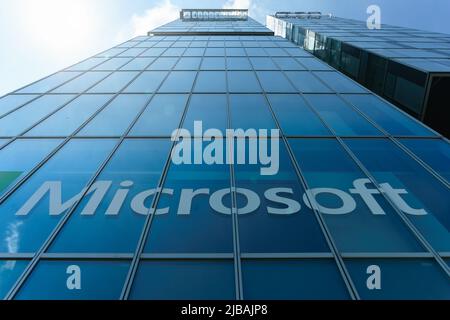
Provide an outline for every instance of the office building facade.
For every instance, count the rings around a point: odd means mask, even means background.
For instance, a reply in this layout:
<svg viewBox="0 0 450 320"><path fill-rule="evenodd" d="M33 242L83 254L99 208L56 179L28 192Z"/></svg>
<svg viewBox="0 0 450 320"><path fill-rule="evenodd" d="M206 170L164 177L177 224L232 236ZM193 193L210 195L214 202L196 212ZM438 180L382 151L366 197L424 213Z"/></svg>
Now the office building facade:
<svg viewBox="0 0 450 320"><path fill-rule="evenodd" d="M6 299L425 299L450 299L450 192L449 143L442 136L289 41L273 35L271 31L249 18L246 11L184 10L178 20L108 50L0 98L0 297ZM251 147L269 146L276 171L264 172L269 163L260 151L259 158ZM176 128L183 128L175 136L192 132L193 140L172 139ZM236 128L232 143L219 135ZM183 141L191 141L181 154L174 152ZM174 162L174 154L187 160L181 163ZM262 161L250 161L253 156Z"/></svg>
<svg viewBox="0 0 450 320"><path fill-rule="evenodd" d="M267 18L267 24L276 34L287 38L330 65L358 82L373 92L375 92L445 136L450 138L450 112L447 106L450 98L450 35L388 25L380 25L380 29L369 29L366 22L336 17L319 13L298 13L281 12Z"/></svg>

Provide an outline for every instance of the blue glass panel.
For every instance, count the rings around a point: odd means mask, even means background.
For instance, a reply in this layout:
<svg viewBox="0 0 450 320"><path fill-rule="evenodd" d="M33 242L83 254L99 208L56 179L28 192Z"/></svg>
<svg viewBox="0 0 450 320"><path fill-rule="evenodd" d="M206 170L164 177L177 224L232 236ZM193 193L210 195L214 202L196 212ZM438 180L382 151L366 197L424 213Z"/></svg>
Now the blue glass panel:
<svg viewBox="0 0 450 320"><path fill-rule="evenodd" d="M216 94L193 94L191 97L188 109L184 122L183 127L189 130L194 135L194 121L202 121L203 131L210 129L218 129L224 132L227 128L227 120L228 116L227 111L227 100L226 95Z"/></svg>
<svg viewBox="0 0 450 320"><path fill-rule="evenodd" d="M241 57L248 56L243 48L226 48L226 55L229 57L238 56L236 57Z"/></svg>
<svg viewBox="0 0 450 320"><path fill-rule="evenodd" d="M252 66L249 61L248 58L244 57L228 57L227 60L227 66L228 70L252 70Z"/></svg>
<svg viewBox="0 0 450 320"><path fill-rule="evenodd" d="M174 57L178 57L180 56L184 53L185 49L186 48L180 48L174 47L176 48L169 48L161 55L163 56Z"/></svg>
<svg viewBox="0 0 450 320"><path fill-rule="evenodd" d="M259 48L252 48L248 47L244 49L246 50L248 56L267 56L267 53L263 50L265 49Z"/></svg>
<svg viewBox="0 0 450 320"><path fill-rule="evenodd" d="M162 82L166 77L168 72L162 71L147 71L139 75L124 91L124 93L150 93L154 92L158 89Z"/></svg>
<svg viewBox="0 0 450 320"><path fill-rule="evenodd" d="M436 179L414 160L390 141L382 139L360 140L346 139L347 144L364 165L384 188L386 193L392 200L406 215L438 251L450 251L450 236L449 232L450 226L450 204L449 189Z"/></svg>
<svg viewBox="0 0 450 320"><path fill-rule="evenodd" d="M139 268L131 292L130 299L143 300L229 300L235 299L235 289L234 266L232 261L143 261Z"/></svg>
<svg viewBox="0 0 450 320"><path fill-rule="evenodd" d="M299 62L309 70L313 70L322 71L332 70L332 68L327 65L316 58L306 58L300 57L302 58L297 58L298 63ZM288 49L286 50L290 50L292 49ZM307 54L308 56L310 55L308 54Z"/></svg>
<svg viewBox="0 0 450 320"><path fill-rule="evenodd" d="M193 71L172 71L164 82L159 91L165 93L190 93L196 76L197 72Z"/></svg>
<svg viewBox="0 0 450 320"><path fill-rule="evenodd" d="M299 91L303 93L330 93L333 91L327 87L319 80L309 72L297 72L286 72L287 77L291 80L293 84L297 89Z"/></svg>
<svg viewBox="0 0 450 320"><path fill-rule="evenodd" d="M82 95L38 125L26 134L28 136L67 136L71 134L76 130L94 114L99 109L112 98L112 95Z"/></svg>
<svg viewBox="0 0 450 320"><path fill-rule="evenodd" d="M105 57L109 58L117 55L125 51L127 49L125 48L112 48L110 49L105 51L97 55L99 57Z"/></svg>
<svg viewBox="0 0 450 320"><path fill-rule="evenodd" d="M179 127L180 123L187 100L188 95L181 94L177 95L173 94L170 95L165 94L161 95L156 95L152 100L131 131L130 135L135 136L171 136L174 130Z"/></svg>
<svg viewBox="0 0 450 320"><path fill-rule="evenodd" d="M412 139L402 139L401 142L406 146L422 160L437 172L448 181L450 182L450 144L444 140Z"/></svg>
<svg viewBox="0 0 450 320"><path fill-rule="evenodd" d="M201 70L225 70L225 58L223 57L204 57L201 66Z"/></svg>
<svg viewBox="0 0 450 320"><path fill-rule="evenodd" d="M433 259L356 259L346 261L347 268L362 299L371 300L437 300L441 299L446 300L450 300L450 283L448 277ZM368 282L373 285L374 281L367 280L374 273L373 269L367 269L372 266L378 266L380 269L380 285L381 289L368 289Z"/></svg>
<svg viewBox="0 0 450 320"><path fill-rule="evenodd" d="M178 58L172 57L162 57L157 59L146 69L149 70L169 70L173 68L174 67L178 60Z"/></svg>
<svg viewBox="0 0 450 320"><path fill-rule="evenodd" d="M225 51L224 48L206 48L205 52L205 56L218 56L220 57L225 55Z"/></svg>
<svg viewBox="0 0 450 320"><path fill-rule="evenodd" d="M157 57L161 55L165 50L165 48L158 48L152 47L154 48L147 49L143 54L142 52L141 57Z"/></svg>
<svg viewBox="0 0 450 320"><path fill-rule="evenodd" d="M14 253L21 252L34 252L40 247L61 218L63 213L69 209L93 174L111 151L116 142L116 140L72 140L66 145L54 156L36 173L0 206L0 233L2 237L0 241L0 252Z"/></svg>
<svg viewBox="0 0 450 320"><path fill-rule="evenodd" d="M316 111L323 119L330 128L332 128L337 135L346 136L357 136L361 135L376 136L382 135L382 133L378 130L336 95L326 94L328 95L305 95L306 99Z"/></svg>
<svg viewBox="0 0 450 320"><path fill-rule="evenodd" d="M82 129L80 133L77 134L80 136L119 136L123 135L132 122L150 99L150 95L130 95L120 95L113 100L113 101Z"/></svg>
<svg viewBox="0 0 450 320"><path fill-rule="evenodd" d="M309 108L304 100L300 95L294 94L281 94L279 95L273 94L268 96L273 110L279 122L284 134L290 136L328 136L332 135L330 131L323 124L315 113Z"/></svg>
<svg viewBox="0 0 450 320"><path fill-rule="evenodd" d="M46 95L28 104L5 117L0 119L0 136L12 136L19 135L42 119L50 114L73 98L73 95Z"/></svg>
<svg viewBox="0 0 450 320"><path fill-rule="evenodd" d="M139 55L145 51L145 49L141 48L131 48L118 55L120 57L134 57Z"/></svg>
<svg viewBox="0 0 450 320"><path fill-rule="evenodd" d="M282 93L296 92L295 88L291 84L281 71L258 71L257 74L263 88L265 92Z"/></svg>
<svg viewBox="0 0 450 320"><path fill-rule="evenodd" d="M201 58L199 57L183 57L182 59L181 57L175 68L175 70L197 70L199 67L201 62Z"/></svg>
<svg viewBox="0 0 450 320"><path fill-rule="evenodd" d="M239 161L235 166L236 187L243 190L237 192L237 200L239 219L239 235L241 252L246 253L328 252L329 250L324 237L314 214L304 203L302 199L304 191L298 180L290 159L282 141L273 139L269 143L268 153L274 152L272 158L273 175L262 175L261 168L270 166L259 164L250 164L250 140L246 139L246 151L240 151L239 144L244 143L244 139L240 139L235 143L236 155L242 154L246 156L246 165ZM279 146L279 155L273 148L276 142Z"/></svg>
<svg viewBox="0 0 450 320"><path fill-rule="evenodd" d="M228 71L228 88L229 92L238 93L254 93L261 92L262 90L259 84L257 77L253 71Z"/></svg>
<svg viewBox="0 0 450 320"><path fill-rule="evenodd" d="M134 139L132 140L125 140L96 181L102 191L100 183L103 183L105 191L97 207L90 210L88 204L92 197L85 197L69 220L64 226L50 248L50 252L69 252L112 253L117 252L130 253L134 252L153 198L149 191L157 187L165 163L168 157L171 143L169 140L153 140ZM125 197L118 199L119 195L125 191ZM83 229L83 237L78 236Z"/></svg>
<svg viewBox="0 0 450 320"><path fill-rule="evenodd" d="M138 74L138 72L115 72L95 86L88 91L90 93L116 93L120 91L132 81Z"/></svg>
<svg viewBox="0 0 450 320"><path fill-rule="evenodd" d="M91 69L96 66L97 66L101 63L102 63L109 59L107 58L90 58L71 67L66 69L66 70L75 71L87 71Z"/></svg>
<svg viewBox="0 0 450 320"><path fill-rule="evenodd" d="M0 299L3 299L17 280L24 270L28 263L28 261L20 260L14 261L16 260L0 260Z"/></svg>
<svg viewBox="0 0 450 320"><path fill-rule="evenodd" d="M199 72L195 87L194 92L203 92L207 93L214 92L220 93L221 92L226 92L226 80L225 71L202 71Z"/></svg>
<svg viewBox="0 0 450 320"><path fill-rule="evenodd" d="M316 202L340 251L347 252L400 252L423 251L417 241L395 211L335 139L291 139L290 143L302 172L311 191L311 200Z"/></svg>
<svg viewBox="0 0 450 320"><path fill-rule="evenodd" d="M314 74L320 78L326 84L335 91L339 93L365 93L368 91L355 82L341 74L337 72L314 72Z"/></svg>
<svg viewBox="0 0 450 320"><path fill-rule="evenodd" d="M132 60L131 58L124 58L120 57L122 58L113 58L94 68L94 70L101 71L112 71L120 69L123 66Z"/></svg>
<svg viewBox="0 0 450 320"><path fill-rule="evenodd" d="M230 96L231 127L235 129L245 129L243 130L252 129L275 129L276 125L274 121L268 105L263 95L251 94L253 95L242 95L234 94Z"/></svg>
<svg viewBox="0 0 450 320"><path fill-rule="evenodd" d="M184 56L200 57L204 55L203 54L205 50L205 48L188 48L183 55Z"/></svg>
<svg viewBox="0 0 450 320"><path fill-rule="evenodd" d="M11 111L23 105L28 102L37 97L37 95L9 95L0 99L0 116L2 116Z"/></svg>
<svg viewBox="0 0 450 320"><path fill-rule="evenodd" d="M61 72L50 76L31 85L23 89L18 91L18 93L43 93L47 92L76 77L82 73L80 72Z"/></svg>
<svg viewBox="0 0 450 320"><path fill-rule="evenodd" d="M91 261L41 261L15 297L18 300L115 300L119 299L129 268L129 262ZM76 289L72 290L68 289L68 279L73 272L71 268L69 268L74 266L78 267L81 273L81 289Z"/></svg>
<svg viewBox="0 0 450 320"><path fill-rule="evenodd" d="M279 57L288 56L287 52L280 48L267 48L267 47L264 49L269 56L275 57Z"/></svg>
<svg viewBox="0 0 450 320"><path fill-rule="evenodd" d="M29 140L21 139L13 142L4 148L0 150L0 196L15 184L14 183L24 176L49 154L62 141L58 139L49 139Z"/></svg>
<svg viewBox="0 0 450 320"><path fill-rule="evenodd" d="M270 58L252 57L249 58L255 70L278 70L278 68Z"/></svg>
<svg viewBox="0 0 450 320"><path fill-rule="evenodd" d="M67 83L53 91L53 93L81 93L87 90L110 74L107 72L88 72L73 80Z"/></svg>
<svg viewBox="0 0 450 320"><path fill-rule="evenodd" d="M435 136L436 134L427 129L425 126L403 114L395 107L385 102L373 95L366 95L348 94L343 96L344 98L377 123L381 127L390 134L396 136Z"/></svg>
<svg viewBox="0 0 450 320"><path fill-rule="evenodd" d="M307 70L297 62L294 58L274 57L273 60L282 70Z"/></svg>
<svg viewBox="0 0 450 320"><path fill-rule="evenodd" d="M136 71L144 70L156 59L154 58L136 58L121 68L121 70L138 70Z"/></svg>
<svg viewBox="0 0 450 320"><path fill-rule="evenodd" d="M332 259L306 259L304 260L284 260L280 261L270 260L251 260L242 262L243 282L244 299L251 300L341 300L350 298L337 267Z"/></svg>

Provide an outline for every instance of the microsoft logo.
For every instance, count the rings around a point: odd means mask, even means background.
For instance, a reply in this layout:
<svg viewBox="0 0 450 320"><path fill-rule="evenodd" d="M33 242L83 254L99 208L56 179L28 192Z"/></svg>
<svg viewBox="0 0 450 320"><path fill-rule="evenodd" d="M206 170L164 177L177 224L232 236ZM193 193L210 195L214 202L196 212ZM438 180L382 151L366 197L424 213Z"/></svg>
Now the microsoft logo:
<svg viewBox="0 0 450 320"><path fill-rule="evenodd" d="M4 191L8 187L12 184L12 182L16 180L22 173L23 172L7 171L0 171L0 193Z"/></svg>

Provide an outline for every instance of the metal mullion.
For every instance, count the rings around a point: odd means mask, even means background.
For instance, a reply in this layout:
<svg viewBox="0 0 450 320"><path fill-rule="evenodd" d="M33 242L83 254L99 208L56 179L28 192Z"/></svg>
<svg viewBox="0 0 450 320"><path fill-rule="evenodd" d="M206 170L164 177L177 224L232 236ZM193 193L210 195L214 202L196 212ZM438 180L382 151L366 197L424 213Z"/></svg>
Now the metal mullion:
<svg viewBox="0 0 450 320"><path fill-rule="evenodd" d="M97 179L109 162L113 157L125 139L126 136L131 130L151 101L155 95L151 95L151 96L141 109L115 146L85 186L85 191L81 197L72 206L59 221L48 237L44 242L20 277L18 279L14 285L10 290L6 297L7 300L12 300L40 260L42 256L50 246L58 234L82 201L84 197L89 191L89 189ZM55 154L74 136L83 129L86 125L109 105L125 88L124 88L118 92L102 107L86 121L61 144L59 149L52 152ZM144 72L143 70L135 76L129 83L133 82L138 76Z"/></svg>
<svg viewBox="0 0 450 320"><path fill-rule="evenodd" d="M334 259L350 296L354 300L360 300L360 298L357 290L348 271L333 237L319 209L311 205L312 210L321 229L324 237L334 257ZM280 138L284 143L292 164L297 175L297 177L304 190L310 190L306 179L299 165L298 164L293 152L277 118L266 92L262 86L259 77L255 74L263 91L264 96L269 108L275 123L281 134ZM293 85L289 78L286 76L284 71L280 70L292 86ZM306 196L310 205L312 202L308 195ZM269 57L274 63L273 59Z"/></svg>
<svg viewBox="0 0 450 320"><path fill-rule="evenodd" d="M146 218L139 238L130 268L124 283L120 297L120 300L128 300L134 281L145 245L150 233L150 228L152 224L155 214L151 214L151 210L156 210L167 176L171 163L171 154L177 140L179 132L173 142L169 151L168 157L164 166L159 180L157 186L157 191L148 210L149 213ZM199 72L197 72L193 83L191 92L186 102L185 106L178 128L182 127L191 99L193 89L195 86ZM156 91L157 93L162 86L162 85L172 72L183 55L182 53L178 58L178 60L168 72L165 79L161 83ZM186 52L187 47L185 49Z"/></svg>
<svg viewBox="0 0 450 320"><path fill-rule="evenodd" d="M235 286L236 300L243 300L242 268L241 263L240 240L239 235L238 212L236 185L236 180L234 168L234 149L232 150L228 150L228 158L229 166L232 208L231 211L232 216L233 236L233 243L235 279ZM226 87L227 111L227 125L228 129L232 129L231 110L228 71L228 57L226 52L225 41L224 42L224 53L225 65ZM229 155L233 155L233 160L229 159ZM234 147L234 142L230 147Z"/></svg>

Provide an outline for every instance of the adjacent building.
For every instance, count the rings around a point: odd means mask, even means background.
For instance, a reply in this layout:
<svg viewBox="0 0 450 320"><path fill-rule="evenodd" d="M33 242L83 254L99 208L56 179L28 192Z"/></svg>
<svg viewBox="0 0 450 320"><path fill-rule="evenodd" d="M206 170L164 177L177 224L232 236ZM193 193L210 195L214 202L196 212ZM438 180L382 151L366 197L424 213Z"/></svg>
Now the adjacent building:
<svg viewBox="0 0 450 320"><path fill-rule="evenodd" d="M246 10L183 10L178 20L96 55L0 98L0 297L7 299L414 299L450 299L450 144L439 134L301 48L249 18ZM236 129L232 142L219 134ZM181 142L189 142L183 152L176 152ZM179 139L181 134L192 133L192 140ZM271 153L260 152L269 144ZM275 171L264 171L270 165Z"/></svg>
<svg viewBox="0 0 450 320"><path fill-rule="evenodd" d="M382 24L380 29L368 29L366 22L341 18L330 15L324 15L319 12L280 12L272 16L267 16L267 24L275 33L292 41L325 62L358 82L370 90L380 95L434 129L440 132L446 137L450 137L450 110L448 103L450 96L450 35Z"/></svg>

